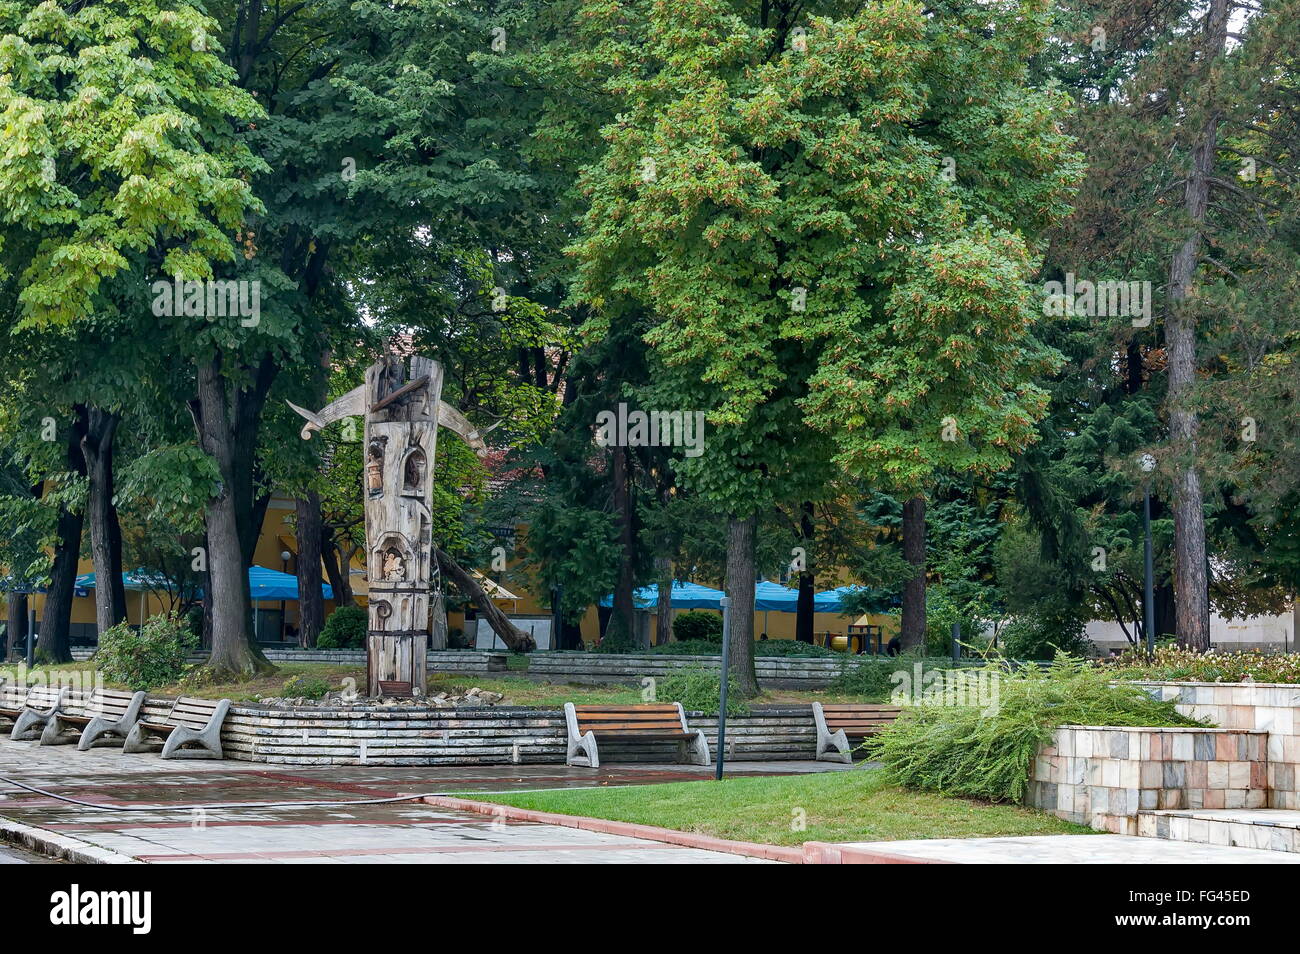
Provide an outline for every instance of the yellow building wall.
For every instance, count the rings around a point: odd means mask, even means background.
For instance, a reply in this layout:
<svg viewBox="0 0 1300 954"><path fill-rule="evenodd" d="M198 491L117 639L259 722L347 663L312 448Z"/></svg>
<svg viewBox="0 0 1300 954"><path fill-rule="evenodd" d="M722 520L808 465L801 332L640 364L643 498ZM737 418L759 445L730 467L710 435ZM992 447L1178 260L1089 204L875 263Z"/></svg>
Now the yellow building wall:
<svg viewBox="0 0 1300 954"><path fill-rule="evenodd" d="M283 572L296 573L296 541L293 531L294 505L293 500L276 496L269 504L254 555L256 565ZM508 571L500 581L504 587L521 598L517 600L494 600L505 613L514 616L551 616L550 600L540 601ZM754 622L755 639L765 632L769 639L794 639L797 614L756 611ZM128 622L138 624L143 618L167 611L168 601L160 595L128 591L126 595ZM815 633L846 634L850 624L858 621L858 617L829 613L815 613L813 627ZM93 591L90 596L73 598L71 622L93 624L95 619ZM599 638L599 614L596 606L590 606L581 620L580 629L584 643L595 644ZM869 613L865 620L883 628L883 641L888 641L898 630L897 617ZM297 601L285 601L285 616L289 625L298 626ZM352 576L354 591L360 602L365 605L366 582L360 576ZM464 613L448 613L448 627L464 629ZM44 594L36 594L33 598L38 620L44 612ZM94 572L90 560L81 560L77 575ZM269 610L279 609L279 601L265 601L256 605ZM326 600L327 615L337 606L333 600ZM292 555L286 566L281 554L286 550ZM362 563L354 560L354 568L365 569ZM516 559L509 569L519 566Z"/></svg>

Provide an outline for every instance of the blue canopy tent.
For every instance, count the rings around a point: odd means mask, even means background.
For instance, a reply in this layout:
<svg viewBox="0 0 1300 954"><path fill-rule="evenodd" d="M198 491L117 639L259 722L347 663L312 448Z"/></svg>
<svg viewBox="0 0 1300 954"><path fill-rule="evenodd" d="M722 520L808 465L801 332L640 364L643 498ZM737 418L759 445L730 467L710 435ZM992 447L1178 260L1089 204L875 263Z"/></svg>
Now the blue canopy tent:
<svg viewBox="0 0 1300 954"><path fill-rule="evenodd" d="M755 588L755 609L764 611L797 612L798 591L767 581L760 581Z"/></svg>
<svg viewBox="0 0 1300 954"><path fill-rule="evenodd" d="M670 596L672 609L706 609L719 610L722 591L691 582L673 581ZM658 601L658 585L649 585L633 591L634 606L639 609L654 609ZM600 601L600 606L609 608L613 605L613 598L610 594Z"/></svg>
<svg viewBox="0 0 1300 954"><path fill-rule="evenodd" d="M754 610L764 612L763 634L767 632L767 613L771 611L797 613L798 590L785 587L779 584L767 581L761 581L756 584Z"/></svg>
<svg viewBox="0 0 1300 954"><path fill-rule="evenodd" d="M296 576L255 565L249 568L249 581L252 600L299 600L298 580ZM334 595L329 584L322 583L322 596L326 599L333 599Z"/></svg>
<svg viewBox="0 0 1300 954"><path fill-rule="evenodd" d="M299 599L297 576L254 565L248 571L251 598L254 603L261 601L295 601ZM156 591L170 592L175 588L166 578L154 571L138 569L122 574L124 588L133 591L151 592ZM77 577L76 586L79 592L95 588L95 573L89 573ZM333 589L327 584L322 584L322 596L326 599L333 599ZM141 603L141 624L143 624L144 602L142 598Z"/></svg>
<svg viewBox="0 0 1300 954"><path fill-rule="evenodd" d="M848 584L815 594L814 599L814 608L816 612L839 612L842 608L842 598L869 588L856 584Z"/></svg>

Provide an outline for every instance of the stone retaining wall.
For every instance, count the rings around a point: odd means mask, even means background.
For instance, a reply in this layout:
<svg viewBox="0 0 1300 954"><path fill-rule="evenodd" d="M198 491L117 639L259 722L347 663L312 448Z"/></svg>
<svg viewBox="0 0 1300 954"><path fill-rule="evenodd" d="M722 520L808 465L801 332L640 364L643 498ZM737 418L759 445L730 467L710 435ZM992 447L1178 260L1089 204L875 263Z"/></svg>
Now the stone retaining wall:
<svg viewBox="0 0 1300 954"><path fill-rule="evenodd" d="M578 652L530 653L527 675L531 678L558 683L639 685L643 677L660 678L687 667L720 669L719 657L660 654L609 654ZM825 688L842 672L846 660L839 658L797 657L758 657L755 661L756 671L760 684L777 688Z"/></svg>
<svg viewBox="0 0 1300 954"><path fill-rule="evenodd" d="M1137 834L1138 811L1162 809L1264 808L1268 800L1267 732L1239 729L1179 728L1134 728L1067 726L1054 731L1052 744L1041 749L1031 769L1028 803L1069 821L1120 834Z"/></svg>
<svg viewBox="0 0 1300 954"><path fill-rule="evenodd" d="M719 656L656 654L609 654L565 651L529 654L527 676L537 680L556 683L640 685L643 677L660 678L686 667L720 669ZM888 665L893 662L886 657L861 657L841 655L833 657L755 657L756 676L762 686L773 688L817 689L827 687L846 669L860 665ZM946 668L953 665L948 659L936 658L934 664ZM961 666L983 666L982 659L957 664ZM910 669L916 661L897 664L899 669Z"/></svg>
<svg viewBox="0 0 1300 954"><path fill-rule="evenodd" d="M562 711L521 707L470 707L452 708L368 707L338 708L312 707L277 708L239 705L232 707L221 737L228 758L269 763L410 765L538 763L564 764L565 730ZM731 716L727 723L728 758L738 761L812 759L815 748L815 731L810 706L756 709L748 716ZM604 743L601 756L611 761L675 761L677 747L668 743ZM687 724L704 730L712 748L716 746L716 719L690 713Z"/></svg>
<svg viewBox="0 0 1300 954"><path fill-rule="evenodd" d="M1175 701L1177 710L1195 718L1204 718L1223 728L1246 729L1267 733L1269 808L1300 810L1300 790L1296 787L1300 774L1300 686L1283 684L1239 683L1230 684L1165 682L1141 684L1159 698Z"/></svg>
<svg viewBox="0 0 1300 954"><path fill-rule="evenodd" d="M467 650L440 650L427 653L427 663L430 672L503 673L507 671L507 654L498 652L486 652ZM298 663L321 663L352 666L362 668L366 667L366 651L358 649L301 649L297 650L263 649L264 654L271 662ZM71 653L76 660L85 660L91 658L94 648L74 648ZM189 657L189 662L200 662L206 659L207 653L196 653Z"/></svg>
<svg viewBox="0 0 1300 954"><path fill-rule="evenodd" d="M1062 727L1033 763L1028 803L1066 819L1109 831L1133 834L1140 830L1139 811L1253 808L1300 809L1300 686L1287 684L1150 682L1138 684L1157 698L1173 701L1178 712L1213 723L1217 728L1170 728Z"/></svg>

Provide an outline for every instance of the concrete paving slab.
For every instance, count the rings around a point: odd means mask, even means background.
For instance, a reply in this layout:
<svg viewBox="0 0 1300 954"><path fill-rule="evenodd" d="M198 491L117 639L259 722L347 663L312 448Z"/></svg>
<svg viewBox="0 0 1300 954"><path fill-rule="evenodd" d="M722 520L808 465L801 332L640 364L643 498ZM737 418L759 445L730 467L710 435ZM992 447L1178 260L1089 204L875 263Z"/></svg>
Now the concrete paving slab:
<svg viewBox="0 0 1300 954"><path fill-rule="evenodd" d="M57 794L101 805L144 810L118 811L75 804L0 782L0 823L31 837L34 832L65 849L82 846L80 861L113 859L158 864L199 863L380 863L463 864L684 863L701 864L772 863L761 859L555 825L523 823L407 801L343 806L340 802L440 792L469 793L514 790L647 784L710 778L713 767L673 765L614 765L595 770L562 766L306 767L234 762L163 761L152 754L126 754L108 747L80 753L71 747L0 741L0 775ZM737 764L729 768L736 775L776 774L774 765ZM823 771L828 763L783 763L784 772ZM249 807L246 803L321 801L322 805ZM184 806L232 805L195 809Z"/></svg>
<svg viewBox="0 0 1300 954"><path fill-rule="evenodd" d="M1160 839L1107 834L1091 835L1055 835L1003 838L914 840L883 842L846 843L833 846L844 854L843 861L865 863L875 861L885 863L891 858L921 862L961 864L1300 864L1300 855L1292 853L1166 841Z"/></svg>

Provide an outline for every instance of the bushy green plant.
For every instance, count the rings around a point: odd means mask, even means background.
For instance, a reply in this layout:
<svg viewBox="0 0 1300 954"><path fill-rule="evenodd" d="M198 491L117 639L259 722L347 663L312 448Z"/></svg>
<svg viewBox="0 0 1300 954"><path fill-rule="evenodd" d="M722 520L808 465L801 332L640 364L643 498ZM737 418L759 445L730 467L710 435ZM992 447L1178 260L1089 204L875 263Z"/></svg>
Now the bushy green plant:
<svg viewBox="0 0 1300 954"><path fill-rule="evenodd" d="M1010 658L1020 660L1052 660L1058 652L1076 656L1086 656L1091 645L1085 634L1085 624L1083 620L1073 615L1031 613L1020 616L1006 624L999 632L999 640L1003 653Z"/></svg>
<svg viewBox="0 0 1300 954"><path fill-rule="evenodd" d="M691 611L679 615L673 619L673 637L680 642L698 641L720 642L722 637L722 620L719 614L701 611Z"/></svg>
<svg viewBox="0 0 1300 954"><path fill-rule="evenodd" d="M1116 678L1159 681L1238 682L1247 680L1264 683L1300 683L1300 653L1264 653L1252 650L1221 652L1213 649L1203 652L1158 645L1154 657L1148 657L1144 650L1128 650L1120 656L1103 662L1103 666Z"/></svg>
<svg viewBox="0 0 1300 954"><path fill-rule="evenodd" d="M782 639L780 640L759 640L754 643L754 654L758 657L799 657L822 658L840 656L841 654L827 648L793 640ZM666 655L687 655L716 656L720 654L721 643L703 640L679 640L650 648L650 653Z"/></svg>
<svg viewBox="0 0 1300 954"><path fill-rule="evenodd" d="M938 670L946 670L954 668L949 657L938 657L907 654L896 657L879 656L867 658L859 657L847 657L840 673L832 682L829 688L835 692L859 696L868 701L882 702L888 699L897 684L893 677L895 673L903 672L913 679L916 665L921 665L922 679L928 673Z"/></svg>
<svg viewBox="0 0 1300 954"><path fill-rule="evenodd" d="M755 641L754 648L755 655L761 657L791 657L824 658L841 656L842 654L828 648L792 639L771 639Z"/></svg>
<svg viewBox="0 0 1300 954"><path fill-rule="evenodd" d="M284 697L302 697L313 700L319 699L326 695L330 688L329 684L324 678L301 674L286 681L280 694Z"/></svg>
<svg viewBox="0 0 1300 954"><path fill-rule="evenodd" d="M867 744L872 757L881 760L890 780L907 787L996 801L1020 801L1026 790L1031 762L1040 747L1050 742L1053 729L1063 725L1133 726L1195 726L1204 724L1176 712L1173 701L1160 701L1135 686L1115 685L1109 672L1086 661L1061 654L1048 666L1031 663L1011 672L999 664L988 668L988 679L997 678L994 701L982 700L980 705L921 704L907 707L899 719Z"/></svg>
<svg viewBox="0 0 1300 954"><path fill-rule="evenodd" d="M669 655L683 655L718 656L722 644L704 640L675 640L668 643L651 647L650 652L654 654Z"/></svg>
<svg viewBox="0 0 1300 954"><path fill-rule="evenodd" d="M716 714L719 709L721 678L719 671L702 667L690 666L674 671L671 675L655 679L655 699L660 702L679 702L685 710ZM733 675L729 674L727 709L728 715L743 715L749 711L739 691Z"/></svg>
<svg viewBox="0 0 1300 954"><path fill-rule="evenodd" d="M617 616L610 620L603 636L598 643L590 647L590 651L598 653L611 654L625 654L637 652L641 650Z"/></svg>
<svg viewBox="0 0 1300 954"><path fill-rule="evenodd" d="M355 649L364 648L368 624L368 614L363 608L354 605L338 607L326 620L317 638L316 644L318 648L329 649L351 648Z"/></svg>
<svg viewBox="0 0 1300 954"><path fill-rule="evenodd" d="M177 681L183 673L187 654L196 644L187 621L181 617L169 614L151 617L137 630L124 621L101 633L95 662L107 680L127 685L133 690L148 690Z"/></svg>

